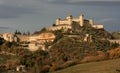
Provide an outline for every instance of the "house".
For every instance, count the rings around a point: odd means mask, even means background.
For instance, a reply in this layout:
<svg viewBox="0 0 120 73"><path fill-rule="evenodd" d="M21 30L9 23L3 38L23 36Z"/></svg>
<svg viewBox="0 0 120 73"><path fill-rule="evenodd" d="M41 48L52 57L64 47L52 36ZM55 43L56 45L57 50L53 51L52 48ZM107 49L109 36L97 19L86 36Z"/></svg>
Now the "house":
<svg viewBox="0 0 120 73"><path fill-rule="evenodd" d="M24 65L20 65L16 67L16 71L19 72L19 71L24 72L26 72L25 67Z"/></svg>
<svg viewBox="0 0 120 73"><path fill-rule="evenodd" d="M17 42L18 40L17 36L11 33L4 33L0 36L6 41L13 42Z"/></svg>

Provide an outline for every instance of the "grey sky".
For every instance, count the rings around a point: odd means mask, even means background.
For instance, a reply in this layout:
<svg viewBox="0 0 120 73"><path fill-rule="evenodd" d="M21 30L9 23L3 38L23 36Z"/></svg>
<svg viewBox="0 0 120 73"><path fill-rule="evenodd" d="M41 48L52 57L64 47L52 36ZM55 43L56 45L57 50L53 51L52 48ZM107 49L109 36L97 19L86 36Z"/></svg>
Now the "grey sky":
<svg viewBox="0 0 120 73"><path fill-rule="evenodd" d="M84 14L86 19L93 18L96 24L103 24L108 31L116 31L120 30L120 22L119 24L120 18L120 0L84 0L0 0L0 33L7 32L14 32L16 29L22 31L22 32L26 32L28 31L33 32L39 30L44 27L52 26L53 23L55 23L55 19L59 17L60 17L63 19L68 15L73 15L73 17L77 17L82 13Z"/></svg>

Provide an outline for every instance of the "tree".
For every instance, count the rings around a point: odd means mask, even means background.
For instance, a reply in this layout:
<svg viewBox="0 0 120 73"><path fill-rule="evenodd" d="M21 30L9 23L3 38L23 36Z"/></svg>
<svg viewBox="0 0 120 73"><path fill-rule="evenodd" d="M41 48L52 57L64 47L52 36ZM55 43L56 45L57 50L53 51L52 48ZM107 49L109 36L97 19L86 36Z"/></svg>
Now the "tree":
<svg viewBox="0 0 120 73"><path fill-rule="evenodd" d="M4 39L2 38L0 38L0 45L4 43Z"/></svg>
<svg viewBox="0 0 120 73"><path fill-rule="evenodd" d="M40 33L47 31L46 30L45 26L44 28L41 29Z"/></svg>
<svg viewBox="0 0 120 73"><path fill-rule="evenodd" d="M21 32L17 30L16 29L15 34L21 34Z"/></svg>
<svg viewBox="0 0 120 73"><path fill-rule="evenodd" d="M21 34L21 32L19 30L17 34Z"/></svg>
<svg viewBox="0 0 120 73"><path fill-rule="evenodd" d="M43 28L39 31L34 32L34 34L39 34L47 31L45 27Z"/></svg>
<svg viewBox="0 0 120 73"><path fill-rule="evenodd" d="M29 30L27 34L29 37L30 33Z"/></svg>
<svg viewBox="0 0 120 73"><path fill-rule="evenodd" d="M53 26L56 26L56 24L53 24Z"/></svg>
<svg viewBox="0 0 120 73"><path fill-rule="evenodd" d="M19 32L16 30L15 33L16 34Z"/></svg>

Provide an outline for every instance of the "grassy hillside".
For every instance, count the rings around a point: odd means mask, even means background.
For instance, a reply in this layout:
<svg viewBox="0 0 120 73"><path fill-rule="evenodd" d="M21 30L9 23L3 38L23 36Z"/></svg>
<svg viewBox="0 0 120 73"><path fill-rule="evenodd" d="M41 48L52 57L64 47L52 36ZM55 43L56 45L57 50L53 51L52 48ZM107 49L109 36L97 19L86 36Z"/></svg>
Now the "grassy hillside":
<svg viewBox="0 0 120 73"><path fill-rule="evenodd" d="M120 59L116 59L114 60L110 60L99 62L95 62L83 64L79 64L65 69L59 71L51 72L52 73L120 73L116 71L119 70L120 70Z"/></svg>

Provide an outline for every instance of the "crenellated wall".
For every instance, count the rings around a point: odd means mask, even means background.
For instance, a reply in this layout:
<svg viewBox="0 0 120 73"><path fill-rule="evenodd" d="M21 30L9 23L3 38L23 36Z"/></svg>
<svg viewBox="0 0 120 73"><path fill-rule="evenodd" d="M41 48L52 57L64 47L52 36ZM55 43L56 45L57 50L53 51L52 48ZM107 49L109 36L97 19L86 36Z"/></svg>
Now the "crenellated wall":
<svg viewBox="0 0 120 73"><path fill-rule="evenodd" d="M67 20L61 20L60 22L59 20L59 25L61 25L68 24L69 26L69 21Z"/></svg>
<svg viewBox="0 0 120 73"><path fill-rule="evenodd" d="M73 18L72 15L67 16L65 20L64 18L63 20L59 18L57 19L56 20L56 26L47 28L48 30L52 30L52 31L56 30L60 30L61 28L70 29L72 28L72 24L75 22L79 24L78 25L82 27L83 26L88 26L92 27L96 29L103 29L104 28L103 25L94 25L94 21L91 19L88 20L84 19L84 15L82 14L77 18Z"/></svg>
<svg viewBox="0 0 120 73"><path fill-rule="evenodd" d="M79 18L75 18L73 19L72 20L72 21L79 22L80 22L80 19Z"/></svg>
<svg viewBox="0 0 120 73"><path fill-rule="evenodd" d="M83 26L84 22L84 15L82 14L78 17L80 18L73 18L72 15L66 17L66 19L62 20L60 18L56 19L56 25L64 25L65 24L70 25L74 22L72 21L77 22L81 25L79 26Z"/></svg>

